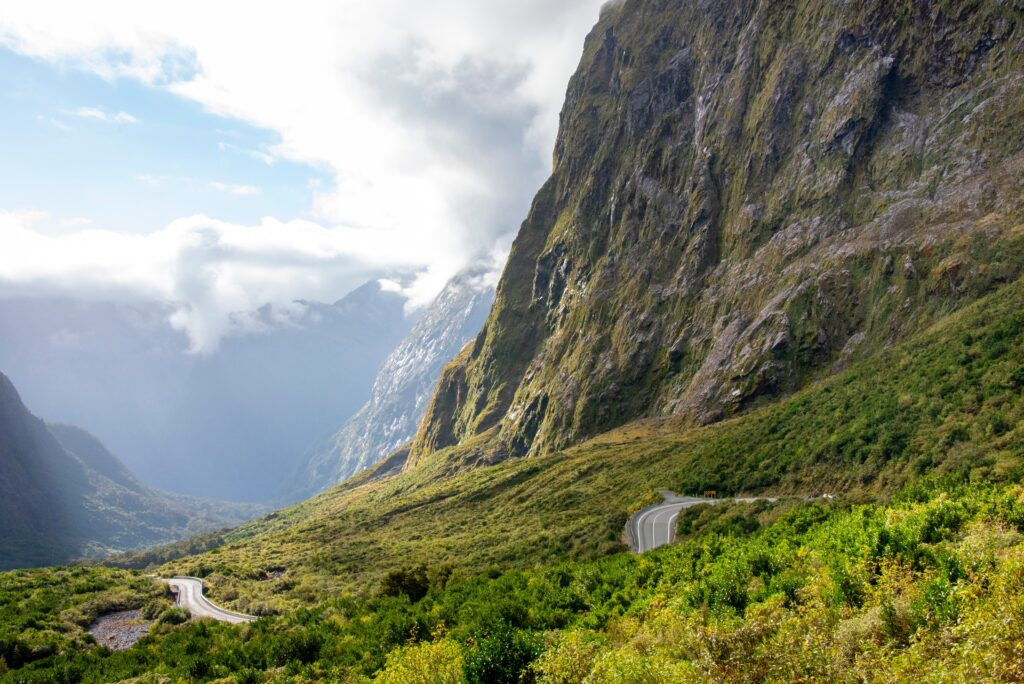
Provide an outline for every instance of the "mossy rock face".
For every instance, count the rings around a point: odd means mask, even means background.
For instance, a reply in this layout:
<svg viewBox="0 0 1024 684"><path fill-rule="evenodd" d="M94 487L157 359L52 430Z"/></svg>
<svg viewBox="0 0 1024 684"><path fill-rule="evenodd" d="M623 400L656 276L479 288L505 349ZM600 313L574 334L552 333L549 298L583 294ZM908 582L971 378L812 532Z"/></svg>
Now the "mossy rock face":
<svg viewBox="0 0 1024 684"><path fill-rule="evenodd" d="M682 3L630 0L607 8L587 40L580 68L570 82L555 151L553 175L541 190L517 238L485 330L446 371L408 462L411 468L433 452L485 432L494 434L494 451L506 455L548 453L639 417L675 415L698 425L729 417L893 344L1024 272L1024 13L1017 3L880 1L859 3L710 0Z"/></svg>

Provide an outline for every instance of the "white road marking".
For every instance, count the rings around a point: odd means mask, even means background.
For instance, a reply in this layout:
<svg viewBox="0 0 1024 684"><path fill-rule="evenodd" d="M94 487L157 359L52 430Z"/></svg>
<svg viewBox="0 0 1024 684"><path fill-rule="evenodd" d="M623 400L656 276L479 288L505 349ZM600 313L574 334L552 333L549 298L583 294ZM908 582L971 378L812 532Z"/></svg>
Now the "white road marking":
<svg viewBox="0 0 1024 684"><path fill-rule="evenodd" d="M662 545L671 543L675 536L675 524L682 509L701 504L714 504L724 500L693 497L678 497L670 492L661 492L666 502L652 506L635 513L627 524L627 528L633 550L638 553L643 553ZM665 532L659 533L663 525Z"/></svg>
<svg viewBox="0 0 1024 684"><path fill-rule="evenodd" d="M635 540L640 553L654 548L659 545L656 539L656 528L657 516L666 510L674 510L682 507L688 504L670 503L666 503L651 508L643 512L636 517L635 526ZM650 539L649 543L646 541L648 525L648 521L651 521L650 530ZM699 499L689 504L698 503ZM650 519L654 516L653 520Z"/></svg>
<svg viewBox="0 0 1024 684"><path fill-rule="evenodd" d="M222 608L213 603L203 595L203 587L202 580L192 577L185 577L179 576L164 580L177 594L176 604L188 610L195 617L208 617L222 622L237 623L250 622L256 620L256 616L248 615Z"/></svg>
<svg viewBox="0 0 1024 684"><path fill-rule="evenodd" d="M670 544L675 535L676 523L680 511L676 511L671 517L669 521L669 528L671 537L665 542Z"/></svg>
<svg viewBox="0 0 1024 684"><path fill-rule="evenodd" d="M674 515L678 515L678 509L674 507L667 507L655 516L652 527L652 536L655 545L660 545L658 542L658 525L665 525L665 539L664 544L670 543L671 539L671 531L669 525L662 521L667 514L671 520Z"/></svg>

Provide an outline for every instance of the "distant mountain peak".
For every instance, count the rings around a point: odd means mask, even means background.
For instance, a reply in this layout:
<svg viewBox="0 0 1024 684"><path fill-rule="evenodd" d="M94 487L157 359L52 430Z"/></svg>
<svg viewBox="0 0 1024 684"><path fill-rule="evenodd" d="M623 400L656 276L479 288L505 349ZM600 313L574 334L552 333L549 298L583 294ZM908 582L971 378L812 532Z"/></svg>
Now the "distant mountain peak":
<svg viewBox="0 0 1024 684"><path fill-rule="evenodd" d="M419 318L407 336L389 355L377 376L366 404L334 434L310 448L306 462L283 493L286 497L295 499L314 494L383 459L413 437L441 369L464 345L478 333L493 299L493 267L474 263L452 277L427 308L421 311Z"/></svg>

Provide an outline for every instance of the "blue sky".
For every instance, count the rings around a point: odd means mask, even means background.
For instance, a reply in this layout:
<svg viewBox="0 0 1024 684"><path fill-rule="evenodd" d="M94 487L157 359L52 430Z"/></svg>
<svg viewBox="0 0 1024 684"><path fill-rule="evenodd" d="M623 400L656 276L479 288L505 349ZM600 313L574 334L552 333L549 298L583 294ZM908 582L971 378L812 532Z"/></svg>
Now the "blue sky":
<svg viewBox="0 0 1024 684"><path fill-rule="evenodd" d="M330 174L323 169L270 156L269 150L281 141L279 134L204 111L199 104L130 79L107 80L82 70L20 56L0 46L0 144L5 161L0 162L0 207L10 211L42 210L51 215L43 224L51 231L69 227L72 219L90 219L93 225L124 232L150 232L186 214L204 214L237 223L255 223L265 216L311 218L314 188L330 184ZM117 121L79 115L95 109L112 118L123 112L136 120Z"/></svg>
<svg viewBox="0 0 1024 684"><path fill-rule="evenodd" d="M0 297L47 296L158 301L173 305L169 323L189 335L193 351L212 351L233 329L234 314L298 300L335 301L370 279L391 279L415 308L426 304L459 269L484 261L499 269L533 195L549 174L559 109L602 0L434 0L305 0L301 3L250 3L180 0L170 3L117 0L37 0L7 4L0 21Z"/></svg>

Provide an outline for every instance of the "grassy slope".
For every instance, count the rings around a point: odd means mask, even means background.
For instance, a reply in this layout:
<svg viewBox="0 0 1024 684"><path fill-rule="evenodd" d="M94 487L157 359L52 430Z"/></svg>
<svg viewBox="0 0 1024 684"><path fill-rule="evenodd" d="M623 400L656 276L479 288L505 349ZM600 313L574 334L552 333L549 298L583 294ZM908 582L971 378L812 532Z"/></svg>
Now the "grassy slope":
<svg viewBox="0 0 1024 684"><path fill-rule="evenodd" d="M796 493L846 492L853 496L884 495L923 472L958 472L979 481L1019 480L1024 458L1024 284L1018 281L943 321L918 338L819 383L786 400L712 427L680 432L668 424L636 423L552 456L517 460L461 472L459 462L475 454L470 443L399 477L378 483L359 478L322 496L228 533L224 545L207 553L167 564L162 571L206 575L216 596L236 608L267 612L317 601L328 595L372 587L387 571L420 563L435 566L451 564L459 575L497 567L527 567L537 563L595 557L622 549L621 529L629 512L649 501L655 489ZM269 568L288 568L285 578L260 579Z"/></svg>
<svg viewBox="0 0 1024 684"><path fill-rule="evenodd" d="M532 669L540 682L789 681L985 681L1024 677L1024 655L1016 638L1024 621L1024 493L1021 487L1024 395L1024 280L953 316L918 339L746 417L696 431L676 432L670 425L636 424L554 456L460 472L459 459L472 458L473 447L386 482L359 481L235 531L210 552L173 562L161 570L207 574L215 600L270 611L304 603L313 607L240 627L199 622L180 626L155 583L139 574L106 569L41 570L0 573L0 681L231 681L366 681L410 681L410 673L436 681L502 681L486 668L495 665ZM912 481L891 504L847 505L850 501L762 503L691 511L680 521L681 543L640 557L625 552L587 559L621 547L620 530L628 510L647 501L654 487L716 486L727 491L746 481L780 492L849 488L855 496L886 495L906 480ZM82 629L101 610L132 605L165 615L151 637L121 654L91 646ZM372 586L385 592L356 599L331 595ZM260 573L286 566L285 576Z"/></svg>
<svg viewBox="0 0 1024 684"><path fill-rule="evenodd" d="M623 553L583 563L568 563L453 579L437 572L413 572L386 584L389 590L366 600L335 599L242 627L200 621L174 628L176 611L166 611L151 636L123 653L88 647L76 620L100 604L121 601L106 587L119 585L111 570L35 571L0 575L7 609L0 609L0 654L16 667L6 679L0 658L0 681L34 682L187 681L244 682L367 682L371 674L377 682L568 683L792 682L1017 681L1024 672L1024 652L1018 639L1024 618L1024 494L1020 486L965 485L959 476L912 484L890 505L841 506L834 502L786 502L706 507L687 516L685 541L641 556ZM134 575L127 579L138 606L152 590ZM167 605L150 597L151 615Z"/></svg>

